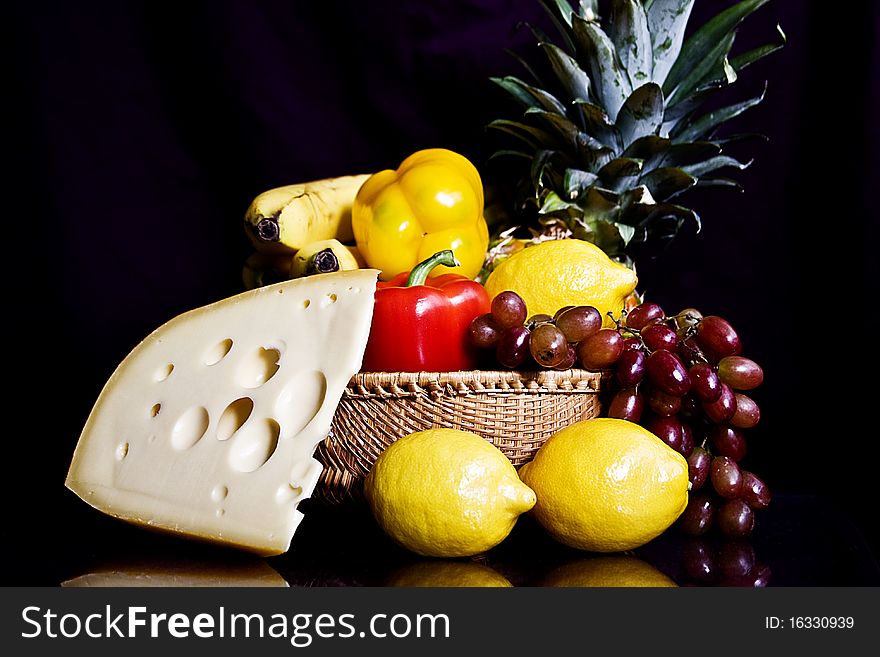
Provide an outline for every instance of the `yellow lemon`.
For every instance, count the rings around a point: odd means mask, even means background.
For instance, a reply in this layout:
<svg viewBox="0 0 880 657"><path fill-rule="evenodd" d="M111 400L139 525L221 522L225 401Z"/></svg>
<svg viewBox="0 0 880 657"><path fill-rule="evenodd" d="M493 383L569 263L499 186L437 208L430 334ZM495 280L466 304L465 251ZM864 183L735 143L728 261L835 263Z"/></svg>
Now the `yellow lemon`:
<svg viewBox="0 0 880 657"><path fill-rule="evenodd" d="M398 440L381 453L364 482L364 493L377 522L389 536L405 548L423 556L452 557L470 556L490 549L506 538L521 514L531 509L536 501L535 493L520 480L511 462L498 448L476 434L460 430L438 428L413 433Z"/></svg>
<svg viewBox="0 0 880 657"><path fill-rule="evenodd" d="M557 540L571 547L596 552L621 552L643 545L665 531L683 511L688 501L688 467L685 458L647 430L632 422L609 418L595 418L572 424L551 436L536 453L534 459L520 468L520 477L537 494L537 502L532 511L535 518Z"/></svg>
<svg viewBox="0 0 880 657"><path fill-rule="evenodd" d="M495 570L487 566L473 562L451 561L424 561L405 566L394 572L386 582L385 586L404 587L512 587L511 582Z"/></svg>
<svg viewBox="0 0 880 657"><path fill-rule="evenodd" d="M515 291L524 301L530 315L541 313L552 315L562 307L570 305L592 305L600 311L606 326L613 324L607 313L611 312L619 319L626 299L635 289L638 281L634 270L612 260L600 248L589 242L573 239L562 239L542 242L518 251L498 265L489 276L484 285L491 298L506 290Z"/></svg>
<svg viewBox="0 0 880 657"><path fill-rule="evenodd" d="M549 587L677 587L676 583L653 566L640 559L625 555L606 556L580 559L563 565L548 573L539 585Z"/></svg>

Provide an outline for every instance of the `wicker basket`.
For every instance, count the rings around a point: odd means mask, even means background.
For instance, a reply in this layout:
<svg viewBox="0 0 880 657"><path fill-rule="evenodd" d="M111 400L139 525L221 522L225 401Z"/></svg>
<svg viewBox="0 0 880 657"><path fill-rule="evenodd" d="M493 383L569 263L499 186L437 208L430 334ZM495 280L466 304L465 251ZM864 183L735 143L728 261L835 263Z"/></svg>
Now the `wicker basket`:
<svg viewBox="0 0 880 657"><path fill-rule="evenodd" d="M422 372L366 372L354 376L344 392L334 417L330 435L318 448L315 456L325 466L314 497L326 502L337 504L360 497L363 480L382 451L397 439L415 431L438 427L463 429L481 435L496 446L517 466L527 462L550 435L573 422L594 417L599 413L599 392L602 374L575 369L564 371L543 370L534 372L500 371Z"/></svg>

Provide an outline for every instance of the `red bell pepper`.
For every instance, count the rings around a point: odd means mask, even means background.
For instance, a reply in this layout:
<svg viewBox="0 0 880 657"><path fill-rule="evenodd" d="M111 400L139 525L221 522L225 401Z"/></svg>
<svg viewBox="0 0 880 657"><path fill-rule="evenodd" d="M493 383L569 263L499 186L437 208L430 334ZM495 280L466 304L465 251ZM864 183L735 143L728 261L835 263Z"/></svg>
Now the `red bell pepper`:
<svg viewBox="0 0 880 657"><path fill-rule="evenodd" d="M477 351L469 344L468 330L472 319L490 311L490 300L485 289L481 284L461 275L452 273L429 278L428 273L439 265L450 267L459 265L450 249L438 253L413 268L411 272L403 272L386 282L378 281L371 329L363 361L363 371L454 371L475 369L477 361Z"/></svg>

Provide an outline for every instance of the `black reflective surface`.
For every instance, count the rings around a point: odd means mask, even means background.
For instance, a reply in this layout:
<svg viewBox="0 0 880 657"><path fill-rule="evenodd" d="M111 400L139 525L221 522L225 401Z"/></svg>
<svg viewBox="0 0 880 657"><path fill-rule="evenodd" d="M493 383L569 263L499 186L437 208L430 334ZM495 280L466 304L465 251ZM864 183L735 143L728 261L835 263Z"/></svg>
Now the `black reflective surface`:
<svg viewBox="0 0 880 657"><path fill-rule="evenodd" d="M68 512L4 532L6 562L3 585L44 586L208 586L371 586L414 585L428 580L435 585L461 585L467 576L519 586L542 586L561 581L572 585L598 581L614 582L620 574L605 564L620 564L564 547L550 538L530 517L522 517L510 536L492 551L471 559L441 560L420 558L394 545L379 529L366 508L355 502L335 507L314 501L302 504L306 514L286 555L262 559L236 551L146 531L102 515L82 504L60 504ZM696 540L672 530L629 555L650 567L638 567L639 572L665 576L680 586L875 586L880 584L880 568L867 540L840 510L820 496L778 495L769 508L759 514L755 531L748 541L733 543L712 535ZM582 579L587 574L611 579Z"/></svg>
<svg viewBox="0 0 880 657"><path fill-rule="evenodd" d="M172 580L194 564L233 565L243 578L255 562L236 553L145 532L100 515L63 489L64 477L80 431L104 383L129 350L158 325L180 313L241 291L241 264L251 250L241 228L241 214L255 195L273 186L394 166L418 148L445 146L469 156L489 174L486 123L509 112L489 77L517 73L507 52L537 48L529 32L514 27L524 20L553 29L537 1L459 0L452 3L371 2L347 13L328 3L105 3L85 13L76 3L14 3L11 35L15 154L9 255L6 380L12 390L0 458L5 467L0 543L3 584L55 586L97 572L163 573ZM763 419L749 440L749 467L776 490L819 491L836 496L862 527L876 527L877 430L865 428L875 405L879 351L869 337L877 317L876 145L880 102L871 3L855 3L836 13L822 3L769 3L737 38L738 53L769 42L780 23L789 37L784 51L749 68L732 103L770 84L765 103L737 118L727 133L765 133L771 141L746 153L756 164L736 175L747 191L738 195L699 194L691 198L705 223L700 234L685 233L663 256L640 267L641 289L669 310L692 306L730 319L744 339L744 353L762 364L768 377L757 395ZM878 584L877 562L847 512L823 498L777 495L749 542L770 586ZM259 562L291 584L378 585L416 559L391 545L362 510L312 508L285 556ZM556 567L578 558L525 519L508 540L481 560L516 585L537 584ZM692 581L681 562L697 553L732 552L722 546L695 544L670 534L636 553L683 585ZM816 94L814 69L833 51L848 66L846 103L835 94ZM846 138L815 139L816 127L845 115ZM694 26L718 13L714 2L696 3ZM339 33L362 57L339 48ZM829 177L846 185L816 185Z"/></svg>

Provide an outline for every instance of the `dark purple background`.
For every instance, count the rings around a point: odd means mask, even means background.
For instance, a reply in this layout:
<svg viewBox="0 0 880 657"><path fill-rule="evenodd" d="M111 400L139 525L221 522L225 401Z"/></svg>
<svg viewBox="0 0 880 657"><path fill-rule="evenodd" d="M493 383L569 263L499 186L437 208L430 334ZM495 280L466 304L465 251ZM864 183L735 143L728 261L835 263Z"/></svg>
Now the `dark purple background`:
<svg viewBox="0 0 880 657"><path fill-rule="evenodd" d="M13 399L6 418L24 417L22 431L8 430L6 441L24 449L17 489L25 519L41 499L62 515L84 507L61 487L78 434L100 389L119 361L147 333L176 314L241 290L240 265L250 250L241 228L241 216L254 195L276 185L392 167L417 148L443 146L465 153L482 168L491 146L483 125L512 110L487 77L522 73L504 48L537 56L532 37L515 23L525 19L551 28L534 0L449 0L429 2L363 2L19 2L8 18L14 64L6 103L16 111L9 159L17 171L7 193L13 201L6 244L13 257L5 282L15 305L7 318ZM784 50L744 71L728 102L755 95L769 79L766 102L732 122L726 132L762 132L771 140L751 146L754 166L737 176L746 192L714 191L689 197L706 223L700 236L686 235L662 258L641 268L641 289L673 311L689 305L727 317L743 336L746 354L764 364L767 381L755 395L763 410L762 424L750 434L749 466L778 490L829 494L869 533L876 533L877 487L877 213L880 94L876 2L839 3L775 0L746 21L736 51L773 40L779 22L790 39ZM700 24L724 3L699 0L691 25Z"/></svg>

